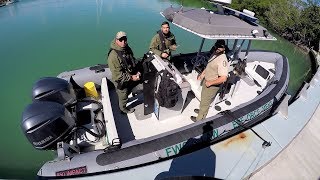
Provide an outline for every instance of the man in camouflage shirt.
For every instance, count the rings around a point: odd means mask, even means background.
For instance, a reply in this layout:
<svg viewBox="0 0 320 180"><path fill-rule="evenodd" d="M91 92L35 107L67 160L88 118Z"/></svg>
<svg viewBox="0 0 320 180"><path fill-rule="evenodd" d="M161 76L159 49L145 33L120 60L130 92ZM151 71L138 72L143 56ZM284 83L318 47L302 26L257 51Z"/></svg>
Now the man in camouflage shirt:
<svg viewBox="0 0 320 180"><path fill-rule="evenodd" d="M132 91L133 88L137 86L140 82L140 78L141 72L137 71L138 67L137 67L133 53L130 47L128 46L126 32L121 31L116 34L115 39L111 42L109 51L108 56L108 63L110 70L112 74L112 80L116 88L116 91L118 95L119 103L119 107L122 113L132 113L135 109L128 109L126 106L128 100L128 96Z"/></svg>
<svg viewBox="0 0 320 180"><path fill-rule="evenodd" d="M176 50L177 47L175 37L170 31L170 27L168 21L167 23L166 21L161 24L161 30L158 31L156 35L152 38L149 48L152 52L164 59L166 59L170 60L171 54L171 52Z"/></svg>

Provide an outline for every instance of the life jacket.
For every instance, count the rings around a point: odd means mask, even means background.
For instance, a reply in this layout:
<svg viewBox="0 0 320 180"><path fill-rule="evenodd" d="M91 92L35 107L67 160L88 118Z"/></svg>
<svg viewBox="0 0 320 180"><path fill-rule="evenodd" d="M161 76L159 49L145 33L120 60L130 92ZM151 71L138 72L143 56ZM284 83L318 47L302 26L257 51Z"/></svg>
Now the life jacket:
<svg viewBox="0 0 320 180"><path fill-rule="evenodd" d="M120 62L120 63L123 69L124 68L127 72L128 70L129 74L133 74L137 73L135 71L136 68L135 59L133 58L133 54L131 49L129 48L127 49L127 53L124 52L126 51L121 51L111 48L110 49L108 53L108 57L112 50L114 50L116 52L121 59L123 63Z"/></svg>
<svg viewBox="0 0 320 180"><path fill-rule="evenodd" d="M179 97L179 92L180 88L178 84L173 80L173 77L171 73L170 74L167 70L163 70L159 72L158 78L160 77L161 79L157 89L156 95L155 96L158 101L159 105L160 106L168 108L174 107L178 101Z"/></svg>
<svg viewBox="0 0 320 180"><path fill-rule="evenodd" d="M163 51L166 49L167 49L165 43L165 38L162 32L161 31L157 31L158 34L160 38L161 43L161 47L160 50Z"/></svg>
<svg viewBox="0 0 320 180"><path fill-rule="evenodd" d="M165 40L166 38L168 38L170 39L167 39L168 40L171 42L171 45L176 44L175 40L170 38L171 37L172 35L170 31L169 34L168 33L167 37L165 37L165 36L162 32L161 30L157 31L158 34L161 42L161 46L159 50L162 51L167 50L165 49L169 49L169 47L166 47Z"/></svg>

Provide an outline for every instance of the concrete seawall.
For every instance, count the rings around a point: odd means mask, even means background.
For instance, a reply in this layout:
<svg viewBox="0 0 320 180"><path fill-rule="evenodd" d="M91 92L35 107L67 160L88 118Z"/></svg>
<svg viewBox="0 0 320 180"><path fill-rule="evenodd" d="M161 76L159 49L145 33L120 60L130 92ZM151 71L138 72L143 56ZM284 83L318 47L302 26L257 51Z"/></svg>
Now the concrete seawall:
<svg viewBox="0 0 320 180"><path fill-rule="evenodd" d="M302 130L286 148L280 153L270 162L265 166L256 171L254 175L248 179L297 179L320 179L320 155L319 151L320 147L320 106L318 105L315 111L310 120ZM314 56L319 65L320 59L320 54L313 51L312 53ZM320 97L310 97L313 98L320 98ZM300 113L304 113L302 109Z"/></svg>
<svg viewBox="0 0 320 180"><path fill-rule="evenodd" d="M320 175L320 155L319 151L320 147L320 106L319 106L311 119L301 132L297 136L286 149L285 149L273 160L250 178L254 180L267 179L319 179Z"/></svg>

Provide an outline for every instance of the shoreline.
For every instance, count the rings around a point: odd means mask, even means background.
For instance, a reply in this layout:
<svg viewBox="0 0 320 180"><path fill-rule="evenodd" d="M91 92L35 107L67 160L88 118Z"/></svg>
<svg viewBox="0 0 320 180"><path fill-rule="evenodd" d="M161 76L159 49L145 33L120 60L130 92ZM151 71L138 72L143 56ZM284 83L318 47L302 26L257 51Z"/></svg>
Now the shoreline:
<svg viewBox="0 0 320 180"><path fill-rule="evenodd" d="M308 54L311 49L309 47L302 45L298 45L291 42L289 43L291 43L299 48L303 53Z"/></svg>

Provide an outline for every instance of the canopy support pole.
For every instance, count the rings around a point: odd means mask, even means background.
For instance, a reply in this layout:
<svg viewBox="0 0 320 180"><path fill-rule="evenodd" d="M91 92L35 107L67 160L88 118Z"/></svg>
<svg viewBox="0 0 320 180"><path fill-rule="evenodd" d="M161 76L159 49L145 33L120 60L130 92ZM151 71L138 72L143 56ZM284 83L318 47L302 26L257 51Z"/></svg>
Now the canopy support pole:
<svg viewBox="0 0 320 180"><path fill-rule="evenodd" d="M235 58L235 55L238 41L238 39L235 39L232 50L232 53L230 57L230 58L232 62Z"/></svg>
<svg viewBox="0 0 320 180"><path fill-rule="evenodd" d="M238 39L235 39L232 50L233 52L231 53L234 53L236 51L236 47L238 42Z"/></svg>
<svg viewBox="0 0 320 180"><path fill-rule="evenodd" d="M198 52L197 55L201 55L200 54L202 50L203 45L205 40L205 38L202 38L202 41Z"/></svg>
<svg viewBox="0 0 320 180"><path fill-rule="evenodd" d="M251 45L252 40L249 40L246 52L244 59L246 60L247 58L247 56L249 52Z"/></svg>

